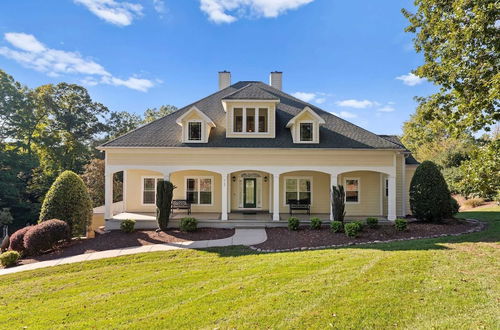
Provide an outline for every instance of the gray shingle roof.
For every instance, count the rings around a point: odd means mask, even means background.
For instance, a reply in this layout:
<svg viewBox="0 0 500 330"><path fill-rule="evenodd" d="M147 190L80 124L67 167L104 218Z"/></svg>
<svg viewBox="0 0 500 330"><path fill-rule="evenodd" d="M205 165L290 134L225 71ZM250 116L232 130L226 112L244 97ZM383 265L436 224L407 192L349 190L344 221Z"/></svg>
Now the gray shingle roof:
<svg viewBox="0 0 500 330"><path fill-rule="evenodd" d="M251 83L238 90L222 98L224 100L280 100L276 95L274 95L259 87L259 85L255 83Z"/></svg>
<svg viewBox="0 0 500 330"><path fill-rule="evenodd" d="M371 149L403 149L401 145L379 136L355 125L319 108L261 82L241 81L176 111L164 117L143 126L115 139L104 143L101 147L187 147L198 148L209 147L240 148L295 148L299 149L316 148ZM279 99L276 110L276 138L226 138L226 115L221 100L227 97L249 97L256 94L261 94ZM288 121L302 111L307 105L327 122L320 127L320 144L293 144L290 129L285 127ZM185 143L181 142L182 128L176 123L176 119L188 111L193 105L213 120L216 125L211 131L208 143Z"/></svg>
<svg viewBox="0 0 500 330"><path fill-rule="evenodd" d="M379 136L392 142L402 147L405 151L410 152L403 144L399 137L395 135L379 135ZM410 165L416 165L420 164L413 156L411 152L405 160L405 164Z"/></svg>

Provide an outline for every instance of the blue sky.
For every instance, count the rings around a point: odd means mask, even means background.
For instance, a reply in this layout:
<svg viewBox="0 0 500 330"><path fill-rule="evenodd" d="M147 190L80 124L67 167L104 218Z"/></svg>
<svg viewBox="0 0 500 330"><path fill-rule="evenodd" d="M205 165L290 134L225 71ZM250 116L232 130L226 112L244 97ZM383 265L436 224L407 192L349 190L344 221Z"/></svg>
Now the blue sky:
<svg viewBox="0 0 500 330"><path fill-rule="evenodd" d="M422 56L413 50L410 34L403 32L407 22L400 12L401 8L413 9L411 1L271 0L70 0L50 1L28 0L3 0L0 5L0 68L30 87L65 81L86 86L93 98L114 110L141 113L147 108L170 104L180 107L217 91L217 71L231 70L233 83L240 80L259 80L267 82L270 71L283 71L283 89L376 133L383 134L400 134L402 124L415 109L414 96L428 95L435 89L430 83L410 75L410 71L422 63Z"/></svg>

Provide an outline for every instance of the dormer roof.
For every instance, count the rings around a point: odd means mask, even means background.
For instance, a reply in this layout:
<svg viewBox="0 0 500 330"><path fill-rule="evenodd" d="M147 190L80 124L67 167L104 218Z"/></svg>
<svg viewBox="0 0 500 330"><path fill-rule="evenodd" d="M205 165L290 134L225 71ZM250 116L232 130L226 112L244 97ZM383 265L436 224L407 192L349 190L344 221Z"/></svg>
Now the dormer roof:
<svg viewBox="0 0 500 330"><path fill-rule="evenodd" d="M280 100L278 96L264 89L260 88L258 84L253 84L251 83L247 85L222 98L223 102L225 100L267 100L272 101L270 100L278 101Z"/></svg>
<svg viewBox="0 0 500 330"><path fill-rule="evenodd" d="M216 127L215 123L204 113L197 108L196 106L193 106L181 116L177 118L176 123L182 126L182 122L183 122L185 118L187 118L193 114L193 112L194 112L204 120L208 125L212 127Z"/></svg>
<svg viewBox="0 0 500 330"><path fill-rule="evenodd" d="M289 128L296 123L297 119L298 119L304 115L305 113L309 113L312 117L316 119L320 125L326 124L326 121L321 117L314 111L308 106L306 106L302 111L292 118L290 120L286 125L287 128Z"/></svg>

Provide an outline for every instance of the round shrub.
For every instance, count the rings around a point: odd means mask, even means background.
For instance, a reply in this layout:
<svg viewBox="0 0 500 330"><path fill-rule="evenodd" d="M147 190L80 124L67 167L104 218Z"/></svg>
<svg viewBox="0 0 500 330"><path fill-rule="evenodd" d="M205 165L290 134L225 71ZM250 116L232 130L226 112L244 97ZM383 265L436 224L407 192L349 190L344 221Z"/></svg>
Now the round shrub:
<svg viewBox="0 0 500 330"><path fill-rule="evenodd" d="M453 215L459 212L460 206L458 202L455 198L451 197L450 200L450 206L451 214Z"/></svg>
<svg viewBox="0 0 500 330"><path fill-rule="evenodd" d="M370 217L366 219L366 224L367 222L368 227L373 228L377 228L378 226L378 219L376 218Z"/></svg>
<svg viewBox="0 0 500 330"><path fill-rule="evenodd" d="M197 220L194 218L190 217L186 217L181 219L180 226L181 231L188 232L192 232L196 230L197 230Z"/></svg>
<svg viewBox="0 0 500 330"><path fill-rule="evenodd" d="M322 222L319 218L315 217L310 219L311 222L310 227L312 229L316 229L316 230L321 228Z"/></svg>
<svg viewBox="0 0 500 330"><path fill-rule="evenodd" d="M126 233L129 233L133 232L135 227L136 221L132 219L126 219L121 222L120 227L121 230Z"/></svg>
<svg viewBox="0 0 500 330"><path fill-rule="evenodd" d="M410 204L412 213L417 219L427 221L439 221L444 218L453 216L452 212L450 200L452 198L445 180L437 166L432 161L425 161L417 167L410 184Z"/></svg>
<svg viewBox="0 0 500 330"><path fill-rule="evenodd" d="M14 232L10 238L10 242L9 249L12 250L22 253L25 251L24 242L24 238L25 234L34 226L27 226Z"/></svg>
<svg viewBox="0 0 500 330"><path fill-rule="evenodd" d="M353 221L355 222L351 222L357 225L358 226L358 230L360 233L363 229L364 225L362 221Z"/></svg>
<svg viewBox="0 0 500 330"><path fill-rule="evenodd" d="M343 225L341 221L332 221L330 224L331 231L335 233L341 232L343 229Z"/></svg>
<svg viewBox="0 0 500 330"><path fill-rule="evenodd" d="M40 213L39 222L45 221L51 219L60 219L69 225L71 235L76 236L84 236L92 218L92 202L87 189L83 181L78 175L71 171L65 171L55 180L45 197Z"/></svg>
<svg viewBox="0 0 500 330"><path fill-rule="evenodd" d="M403 231L407 229L407 220L405 219L396 219L394 224L396 229L399 231Z"/></svg>
<svg viewBox="0 0 500 330"><path fill-rule="evenodd" d="M15 265L20 257L20 254L16 251L8 251L1 254L0 255L0 264L4 267L10 267Z"/></svg>
<svg viewBox="0 0 500 330"><path fill-rule="evenodd" d="M346 236L351 237L357 237L360 231L360 228L359 223L353 222L352 222L344 225L344 229Z"/></svg>
<svg viewBox="0 0 500 330"><path fill-rule="evenodd" d="M37 255L54 247L56 243L62 240L68 240L70 237L70 229L67 223L63 221L55 219L48 220L31 227L24 236L24 246L28 255Z"/></svg>
<svg viewBox="0 0 500 330"><path fill-rule="evenodd" d="M298 230L299 228L299 219L294 217L290 217L288 220L288 229L294 231Z"/></svg>

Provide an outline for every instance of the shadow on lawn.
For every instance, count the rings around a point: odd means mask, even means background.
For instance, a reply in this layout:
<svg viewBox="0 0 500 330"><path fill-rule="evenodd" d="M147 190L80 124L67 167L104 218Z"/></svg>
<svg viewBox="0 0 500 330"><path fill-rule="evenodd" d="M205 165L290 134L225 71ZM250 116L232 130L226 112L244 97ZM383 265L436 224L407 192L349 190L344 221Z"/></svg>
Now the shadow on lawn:
<svg viewBox="0 0 500 330"><path fill-rule="evenodd" d="M500 240L500 211L496 212L463 212L458 216L463 219L468 218L472 218L480 220L486 223L486 228L479 232L469 233L463 234L459 236L450 236L434 238L427 238L381 243L361 244L348 246L327 248L323 250L342 249L366 249L388 251L405 251L428 250L448 250L454 248L446 246L446 244L471 243L498 243ZM265 254L282 253L284 252L258 252L244 246L233 246L235 247L217 248L211 248L202 250L211 253L216 253L222 257L235 257L260 253ZM288 251L291 252L305 252L303 251Z"/></svg>

